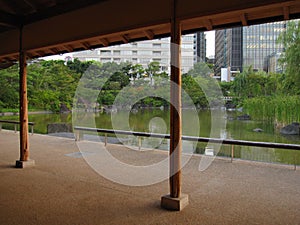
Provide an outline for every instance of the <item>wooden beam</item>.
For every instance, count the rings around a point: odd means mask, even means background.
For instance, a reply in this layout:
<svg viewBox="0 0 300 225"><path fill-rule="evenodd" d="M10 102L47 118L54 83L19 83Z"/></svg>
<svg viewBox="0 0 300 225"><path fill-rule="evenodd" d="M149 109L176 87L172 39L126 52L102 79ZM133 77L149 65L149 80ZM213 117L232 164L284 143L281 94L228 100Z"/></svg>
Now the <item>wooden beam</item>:
<svg viewBox="0 0 300 225"><path fill-rule="evenodd" d="M121 37L122 41L126 44L129 43L130 39L129 39L128 35L124 34L125 35L121 35Z"/></svg>
<svg viewBox="0 0 300 225"><path fill-rule="evenodd" d="M284 20L289 20L290 18L290 10L288 6L284 7L283 6L283 10Z"/></svg>
<svg viewBox="0 0 300 225"><path fill-rule="evenodd" d="M13 58L11 57L5 57L4 60L8 62L13 60Z"/></svg>
<svg viewBox="0 0 300 225"><path fill-rule="evenodd" d="M13 14L18 14L18 11L17 11L15 6L12 4L11 5L11 1L2 1L1 4L4 4L4 8L6 8L6 11Z"/></svg>
<svg viewBox="0 0 300 225"><path fill-rule="evenodd" d="M102 38L98 40L101 42L100 43L105 47L107 47L109 44L109 42L107 38Z"/></svg>
<svg viewBox="0 0 300 225"><path fill-rule="evenodd" d="M14 28L16 27L12 25L4 22L0 21L0 25L4 27L7 27Z"/></svg>
<svg viewBox="0 0 300 225"><path fill-rule="evenodd" d="M152 40L153 39L155 34L154 34L152 30L145 30L144 33L149 40Z"/></svg>
<svg viewBox="0 0 300 225"><path fill-rule="evenodd" d="M23 0L25 4L29 6L32 10L32 12L36 12L37 11L37 7L35 3L34 3L30 0Z"/></svg>
<svg viewBox="0 0 300 225"><path fill-rule="evenodd" d="M25 24L33 23L34 22L63 14L71 11L75 11L79 9L94 5L107 0L89 0L81 1L83 0L64 1L60 1L52 0L48 2L47 7L43 9L39 9L36 13L32 13L31 15L26 16ZM24 0L22 1L28 1L30 4L31 0Z"/></svg>
<svg viewBox="0 0 300 225"><path fill-rule="evenodd" d="M240 18L243 26L248 26L247 15L244 13L240 15Z"/></svg>
<svg viewBox="0 0 300 225"><path fill-rule="evenodd" d="M33 52L27 52L26 55L26 57L31 59L35 58L35 54L34 56Z"/></svg>
<svg viewBox="0 0 300 225"><path fill-rule="evenodd" d="M31 13L34 13L35 11L31 6L26 3L27 0L17 0L19 1L13 0L9 0L11 1L5 1L6 3L6 7L7 5L10 12L12 9L12 13L18 15L23 16L27 15ZM24 21L23 19L23 23L24 25Z"/></svg>
<svg viewBox="0 0 300 225"><path fill-rule="evenodd" d="M56 48L50 48L46 50L54 54L56 54L60 51Z"/></svg>
<svg viewBox="0 0 300 225"><path fill-rule="evenodd" d="M63 48L70 52L74 52L72 51L74 50L72 46L68 45L63 45Z"/></svg>
<svg viewBox="0 0 300 225"><path fill-rule="evenodd" d="M80 42L80 43L85 49L89 49L92 47L86 42Z"/></svg>
<svg viewBox="0 0 300 225"><path fill-rule="evenodd" d="M50 0L47 5L49 7L51 7L57 5L57 4L56 0Z"/></svg>
<svg viewBox="0 0 300 225"><path fill-rule="evenodd" d="M40 56L38 57L40 57L45 55L45 52L41 50L39 50L35 52Z"/></svg>
<svg viewBox="0 0 300 225"><path fill-rule="evenodd" d="M205 26L208 31L214 30L213 29L213 27L211 19L208 19L204 21Z"/></svg>
<svg viewBox="0 0 300 225"><path fill-rule="evenodd" d="M8 27L12 27L16 28L20 25L19 24L20 19L18 17L11 14L0 11L0 24Z"/></svg>

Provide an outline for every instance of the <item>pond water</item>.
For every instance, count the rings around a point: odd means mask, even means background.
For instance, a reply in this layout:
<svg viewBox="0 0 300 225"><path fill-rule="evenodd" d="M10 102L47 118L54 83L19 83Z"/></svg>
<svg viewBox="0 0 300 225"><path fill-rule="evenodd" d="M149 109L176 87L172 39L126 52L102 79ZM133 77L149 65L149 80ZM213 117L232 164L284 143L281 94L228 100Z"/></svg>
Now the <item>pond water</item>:
<svg viewBox="0 0 300 225"><path fill-rule="evenodd" d="M283 143L300 144L300 136L284 136L279 133L279 129L275 128L274 124L250 120L244 121L236 119L238 112L227 112L219 110L212 111L204 110L199 111L188 109L183 109L182 114L182 120L183 135L241 140L269 142ZM105 129L126 130L145 132L162 133L169 133L169 111L158 109L143 109L131 111L120 111L116 113L74 113L72 121L72 114L35 114L29 115L29 121L35 123L34 132L43 134L47 134L47 125L53 123L68 123L79 126L103 128ZM239 158L259 161L285 163L286 164L300 164L300 151L285 150L269 148L265 148L241 146L234 146L234 157ZM169 144L167 140L160 141L159 143L147 140L143 140L142 146L163 149L168 149ZM220 149L212 144L207 144L211 147L217 149L219 156L230 156L232 146L226 145L222 145ZM199 153L203 154L207 143L194 143L193 152ZM18 120L18 116L2 116L1 119L14 120ZM3 128L9 129L13 129L13 126L3 124ZM254 132L254 128L261 128L263 132ZM131 144L137 144L137 140L131 140Z"/></svg>

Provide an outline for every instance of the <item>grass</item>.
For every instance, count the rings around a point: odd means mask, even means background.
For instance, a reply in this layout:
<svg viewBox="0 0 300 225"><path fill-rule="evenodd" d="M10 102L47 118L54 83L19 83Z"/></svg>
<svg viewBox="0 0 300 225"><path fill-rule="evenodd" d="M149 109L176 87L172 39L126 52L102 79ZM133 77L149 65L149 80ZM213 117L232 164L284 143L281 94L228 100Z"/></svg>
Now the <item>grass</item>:
<svg viewBox="0 0 300 225"><path fill-rule="evenodd" d="M252 119L259 120L270 122L275 122L284 124L288 124L292 122L300 122L300 96L269 96L267 97L257 97L244 100L243 105L245 112L251 115Z"/></svg>

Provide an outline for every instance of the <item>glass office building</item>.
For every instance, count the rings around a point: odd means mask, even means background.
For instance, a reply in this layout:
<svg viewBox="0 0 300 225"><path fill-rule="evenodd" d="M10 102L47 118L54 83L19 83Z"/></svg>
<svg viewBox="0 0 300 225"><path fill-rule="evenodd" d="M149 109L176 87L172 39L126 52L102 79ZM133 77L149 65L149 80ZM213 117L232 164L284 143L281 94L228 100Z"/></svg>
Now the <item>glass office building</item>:
<svg viewBox="0 0 300 225"><path fill-rule="evenodd" d="M221 68L230 68L231 71L242 71L243 67L252 66L254 70L261 70L268 71L268 65L270 56L276 54L283 52L283 48L282 45L277 43L277 40L281 32L285 31L285 22L276 22L274 23L270 23L230 29L220 30L216 31L215 47L216 57L215 71L216 75L220 75L221 71Z"/></svg>
<svg viewBox="0 0 300 225"><path fill-rule="evenodd" d="M268 65L268 60L270 56L278 53L283 52L283 45L276 43L279 36L285 29L285 22L277 22L275 23L264 24L246 27L243 28L243 65L248 66L252 65L254 70L262 70L267 71Z"/></svg>

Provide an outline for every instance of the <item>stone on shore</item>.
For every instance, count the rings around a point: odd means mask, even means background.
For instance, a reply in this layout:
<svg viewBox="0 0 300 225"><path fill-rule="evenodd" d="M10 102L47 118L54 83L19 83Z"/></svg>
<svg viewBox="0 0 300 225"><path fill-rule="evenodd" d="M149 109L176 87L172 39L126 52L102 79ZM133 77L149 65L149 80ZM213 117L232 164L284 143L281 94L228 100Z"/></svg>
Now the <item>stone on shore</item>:
<svg viewBox="0 0 300 225"><path fill-rule="evenodd" d="M280 133L284 135L299 135L300 133L300 124L298 122L294 122L280 129Z"/></svg>
<svg viewBox="0 0 300 225"><path fill-rule="evenodd" d="M63 123L51 123L53 124L48 124L47 127L47 132L48 134L55 133L68 132L72 132L72 126L71 124Z"/></svg>

